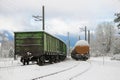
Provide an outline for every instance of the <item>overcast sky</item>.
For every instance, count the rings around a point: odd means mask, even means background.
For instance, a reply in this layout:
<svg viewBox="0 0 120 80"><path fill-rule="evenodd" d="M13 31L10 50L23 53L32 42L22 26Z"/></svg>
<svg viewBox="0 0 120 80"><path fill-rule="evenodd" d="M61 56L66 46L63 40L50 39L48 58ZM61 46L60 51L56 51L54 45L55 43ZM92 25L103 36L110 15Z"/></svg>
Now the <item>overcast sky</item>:
<svg viewBox="0 0 120 80"><path fill-rule="evenodd" d="M79 27L83 27L87 25L88 29L95 31L94 30L97 25L98 24L105 21L113 21L115 17L114 15L116 12L120 12L120 0L0 0L0 30L19 31L37 31L42 30L41 25L42 27L41 22L36 22L32 16L33 15L42 15L41 10L42 12L42 5L45 5L45 21L46 31L52 34L58 34L56 35L66 36L68 31L72 35L76 35L80 33Z"/></svg>

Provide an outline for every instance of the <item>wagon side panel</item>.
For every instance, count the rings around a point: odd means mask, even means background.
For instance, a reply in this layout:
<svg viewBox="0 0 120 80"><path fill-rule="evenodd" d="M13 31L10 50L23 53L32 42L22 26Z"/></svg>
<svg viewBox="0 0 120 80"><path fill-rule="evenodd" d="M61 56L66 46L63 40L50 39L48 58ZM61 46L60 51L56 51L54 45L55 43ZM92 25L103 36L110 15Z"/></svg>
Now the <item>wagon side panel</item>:
<svg viewBox="0 0 120 80"><path fill-rule="evenodd" d="M42 54L43 54L43 32L16 32L15 35L15 54L22 56L26 56L24 55L28 52L32 53L33 56L38 56Z"/></svg>

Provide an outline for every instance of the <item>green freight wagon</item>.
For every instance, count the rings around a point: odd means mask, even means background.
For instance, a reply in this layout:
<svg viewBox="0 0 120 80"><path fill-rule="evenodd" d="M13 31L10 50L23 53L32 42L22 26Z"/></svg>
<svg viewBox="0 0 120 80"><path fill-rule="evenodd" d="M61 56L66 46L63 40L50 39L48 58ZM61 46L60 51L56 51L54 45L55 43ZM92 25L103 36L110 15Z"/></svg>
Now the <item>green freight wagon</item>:
<svg viewBox="0 0 120 80"><path fill-rule="evenodd" d="M46 61L49 61L49 63L58 62L64 60L66 57L66 48L67 48L65 43L59 39L43 31L40 31L36 32L16 32L14 33L15 35L14 34L15 38L14 42L15 44L15 55L17 55L21 56L21 62L24 64L22 65L29 64L30 61L36 61L39 65L43 65Z"/></svg>

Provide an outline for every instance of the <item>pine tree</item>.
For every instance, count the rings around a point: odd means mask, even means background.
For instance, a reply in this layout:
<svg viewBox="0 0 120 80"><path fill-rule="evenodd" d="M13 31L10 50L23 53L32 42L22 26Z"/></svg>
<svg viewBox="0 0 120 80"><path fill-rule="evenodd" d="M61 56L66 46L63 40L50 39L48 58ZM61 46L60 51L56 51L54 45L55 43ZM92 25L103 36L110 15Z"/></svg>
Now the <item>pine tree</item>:
<svg viewBox="0 0 120 80"><path fill-rule="evenodd" d="M118 24L117 26L119 30L120 28L120 13L117 13L115 14L116 18L114 20L115 23L119 23Z"/></svg>

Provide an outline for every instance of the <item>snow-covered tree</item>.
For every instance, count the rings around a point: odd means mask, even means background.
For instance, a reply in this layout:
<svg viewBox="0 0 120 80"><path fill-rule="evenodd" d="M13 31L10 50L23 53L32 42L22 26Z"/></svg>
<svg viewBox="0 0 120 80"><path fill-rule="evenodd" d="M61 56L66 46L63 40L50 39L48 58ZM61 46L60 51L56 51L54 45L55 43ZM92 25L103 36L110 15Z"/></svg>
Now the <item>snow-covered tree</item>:
<svg viewBox="0 0 120 80"><path fill-rule="evenodd" d="M109 22L104 22L102 23L97 26L96 33L96 42L97 46L96 46L98 51L102 52L103 51L105 52L103 53L107 53L110 52L112 44L114 38L114 34L115 30L113 24Z"/></svg>
<svg viewBox="0 0 120 80"><path fill-rule="evenodd" d="M94 55L94 54L96 51L96 46L94 33L91 31L90 36L90 54L93 55Z"/></svg>
<svg viewBox="0 0 120 80"><path fill-rule="evenodd" d="M7 38L7 34L6 36L5 33L0 32L0 57L12 57L14 53L10 50L13 49L14 45L14 42L13 41L9 41L8 36Z"/></svg>
<svg viewBox="0 0 120 80"><path fill-rule="evenodd" d="M113 44L112 48L113 46L113 53L116 54L120 54L120 36L116 36L114 41Z"/></svg>

